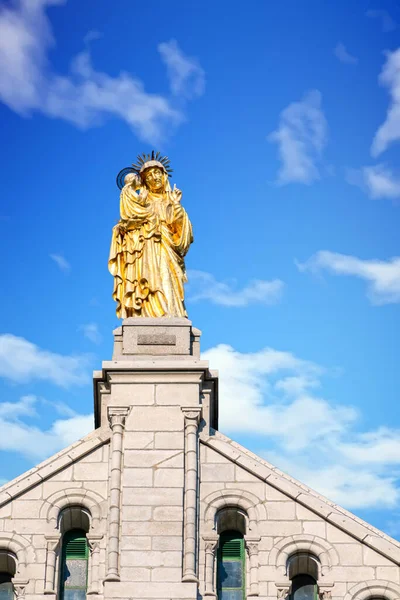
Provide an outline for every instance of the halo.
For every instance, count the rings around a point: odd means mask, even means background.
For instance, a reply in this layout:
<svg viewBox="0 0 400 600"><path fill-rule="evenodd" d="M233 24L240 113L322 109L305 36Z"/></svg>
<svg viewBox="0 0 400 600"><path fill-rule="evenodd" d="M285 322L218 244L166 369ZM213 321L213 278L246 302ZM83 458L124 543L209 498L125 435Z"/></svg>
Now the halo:
<svg viewBox="0 0 400 600"><path fill-rule="evenodd" d="M170 159L166 156L162 157L159 151L155 152L154 149L151 154L147 154L143 153L138 155L136 163L133 164L133 170L136 174L140 175L146 168L146 164L150 162L158 162L165 171L170 178L173 171L170 166ZM153 166L152 164L148 167Z"/></svg>
<svg viewBox="0 0 400 600"><path fill-rule="evenodd" d="M120 189L121 191L124 186L125 185L124 180L127 174L135 172L133 168L134 167L126 167L121 170L118 174L116 178L116 182L119 189Z"/></svg>

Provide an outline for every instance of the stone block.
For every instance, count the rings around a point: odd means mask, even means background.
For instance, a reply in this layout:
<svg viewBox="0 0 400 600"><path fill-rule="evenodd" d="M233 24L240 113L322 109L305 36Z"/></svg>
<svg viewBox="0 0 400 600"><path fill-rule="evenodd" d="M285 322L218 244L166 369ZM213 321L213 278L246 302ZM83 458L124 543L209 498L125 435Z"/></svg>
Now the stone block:
<svg viewBox="0 0 400 600"><path fill-rule="evenodd" d="M156 568L152 569L151 577L152 581L175 582L180 582L182 577L182 572L181 568L167 568Z"/></svg>
<svg viewBox="0 0 400 600"><path fill-rule="evenodd" d="M352 566L363 565L362 546L358 543L351 543L347 544L336 544L335 548L339 555L340 565L345 566Z"/></svg>
<svg viewBox="0 0 400 600"><path fill-rule="evenodd" d="M140 407L142 408L133 407L130 414L131 420L131 430L143 432L148 431L177 431L181 432L183 429L183 416L179 406L174 407L154 406L152 407Z"/></svg>
<svg viewBox="0 0 400 600"><path fill-rule="evenodd" d="M152 538L149 536L121 535L121 550L137 550L144 551L151 550L152 544ZM134 524L130 524L130 525L134 532ZM122 530L124 533L124 524Z"/></svg>
<svg viewBox="0 0 400 600"><path fill-rule="evenodd" d="M184 473L183 469L173 469L163 468L155 470L154 475L154 487L174 487L183 488L184 482Z"/></svg>
<svg viewBox="0 0 400 600"><path fill-rule="evenodd" d="M159 405L170 406L174 405L183 406L192 406L190 405L199 406L200 390L199 384L195 383L174 383L161 383L156 385L156 404Z"/></svg>
<svg viewBox="0 0 400 600"><path fill-rule="evenodd" d="M204 481L232 482L234 479L235 472L234 471L234 466L231 462L230 464L203 464L201 467L201 480Z"/></svg>
<svg viewBox="0 0 400 600"><path fill-rule="evenodd" d="M125 467L123 474L123 482L124 488L141 487L152 487L153 483L153 468L133 468ZM131 496L135 493L133 490L125 489L123 499L124 504L130 504L130 500Z"/></svg>
<svg viewBox="0 0 400 600"><path fill-rule="evenodd" d="M152 511L151 507L147 506L128 506L124 505L122 511L122 517L124 521L149 521L152 516Z"/></svg>
<svg viewBox="0 0 400 600"><path fill-rule="evenodd" d="M167 586L161 582L138 582L133 585L130 581L124 584L121 582L105 582L104 598L119 598L128 600L134 598L138 600L156 599L161 600L169 599L167 600L193 600L197 598L197 583L178 583L170 582Z"/></svg>
<svg viewBox="0 0 400 600"><path fill-rule="evenodd" d="M122 357L120 352L121 348L120 344L115 344L113 359L127 357L134 355L139 357L142 356L191 356L191 322L186 319L174 318L159 319L153 318L128 318L123 321L122 325Z"/></svg>
<svg viewBox="0 0 400 600"><path fill-rule="evenodd" d="M130 505L141 506L182 506L182 490L179 488L144 488L138 488L133 491L129 501Z"/></svg>
<svg viewBox="0 0 400 600"><path fill-rule="evenodd" d="M172 506L166 507L164 506L154 507L153 513L153 517L154 521L164 521L162 522L178 521L183 522L183 508L180 506Z"/></svg>
<svg viewBox="0 0 400 600"><path fill-rule="evenodd" d="M273 520L271 521L279 520L283 520L287 521L295 519L295 503L292 501L287 501L285 502L266 502L265 504L268 516L268 520Z"/></svg>
<svg viewBox="0 0 400 600"><path fill-rule="evenodd" d="M95 469L91 463L77 462L79 463L74 464L73 471L73 478L74 482L79 481L85 482L90 481L108 480L108 463L103 463L97 464Z"/></svg>
<svg viewBox="0 0 400 600"><path fill-rule="evenodd" d="M326 525L325 521L321 520L322 521L303 521L303 529L304 533L316 536L326 540Z"/></svg>
<svg viewBox="0 0 400 600"><path fill-rule="evenodd" d="M155 432L155 449L184 449L184 439L183 428L181 432Z"/></svg>
<svg viewBox="0 0 400 600"><path fill-rule="evenodd" d="M162 466L166 466L166 461L174 457L178 454L184 454L173 450L125 450L124 455L124 467L135 467L142 468Z"/></svg>
<svg viewBox="0 0 400 600"><path fill-rule="evenodd" d="M153 405L155 401L155 386L151 383L145 384L139 383L130 382L126 383L116 383L111 386L111 393L107 401L108 405L113 406L144 406ZM128 431L131 430L132 423L132 419L131 415L128 415L125 426Z"/></svg>
<svg viewBox="0 0 400 600"><path fill-rule="evenodd" d="M151 568L137 567L121 566L120 572L120 576L122 581L136 582L141 582L150 581L151 575Z"/></svg>
<svg viewBox="0 0 400 600"><path fill-rule="evenodd" d="M158 536L156 535L151 538L152 540L152 547L154 550L165 551L182 551L182 539L181 535L179 536Z"/></svg>
<svg viewBox="0 0 400 600"><path fill-rule="evenodd" d="M397 583L399 583L400 579L400 571L398 567L394 566L378 566L376 569L376 573L377 579L385 580Z"/></svg>
<svg viewBox="0 0 400 600"><path fill-rule="evenodd" d="M124 437L124 449L154 449L154 432L136 432L132 433L126 430Z"/></svg>

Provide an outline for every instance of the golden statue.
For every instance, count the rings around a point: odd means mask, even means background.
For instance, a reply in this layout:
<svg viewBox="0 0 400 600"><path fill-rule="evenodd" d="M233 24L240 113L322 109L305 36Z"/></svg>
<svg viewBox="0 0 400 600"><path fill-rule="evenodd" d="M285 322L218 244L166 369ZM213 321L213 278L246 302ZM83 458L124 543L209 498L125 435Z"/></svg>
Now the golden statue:
<svg viewBox="0 0 400 600"><path fill-rule="evenodd" d="M153 151L152 154L138 156L137 164L122 170L117 177L117 183L121 190L120 199L120 220L113 230L108 267L114 278L113 298L117 301L117 318L136 317L187 317L184 301L184 284L187 280L184 261L185 256L193 240L192 227L187 214L181 204L182 192L174 186L172 190L169 181L170 174L169 159Z"/></svg>

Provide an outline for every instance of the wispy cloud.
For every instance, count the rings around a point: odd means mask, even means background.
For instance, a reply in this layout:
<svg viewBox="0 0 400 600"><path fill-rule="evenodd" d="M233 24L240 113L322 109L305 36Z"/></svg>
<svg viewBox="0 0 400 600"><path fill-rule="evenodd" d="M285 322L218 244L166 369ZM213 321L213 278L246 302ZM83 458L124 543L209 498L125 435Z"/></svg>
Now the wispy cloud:
<svg viewBox="0 0 400 600"><path fill-rule="evenodd" d="M43 430L37 425L32 425L28 418L37 416L35 405L39 400L34 396L24 396L17 402L5 402L0 405L0 431L7 431L7 435L0 436L0 451L15 452L31 460L41 460L50 456L79 439L91 431L94 423L92 414L86 415L80 415L70 410L68 418L55 420L49 429Z"/></svg>
<svg viewBox="0 0 400 600"><path fill-rule="evenodd" d="M387 166L381 163L374 166L363 167L360 169L348 169L346 178L349 184L356 185L367 192L371 198L377 199L384 198L395 200L400 198L400 175L395 173Z"/></svg>
<svg viewBox="0 0 400 600"><path fill-rule="evenodd" d="M321 158L322 152L327 142L327 122L321 107L321 93L317 90L313 90L304 96L301 101L292 103L282 111L278 128L267 137L269 141L278 145L282 165L278 173L277 183L283 185L293 182L309 184L320 178L318 164Z"/></svg>
<svg viewBox="0 0 400 600"><path fill-rule="evenodd" d="M196 59L184 55L176 40L173 39L168 42L161 43L158 47L159 52L164 63L166 63L172 94L189 98L202 95L205 89L205 75L204 71Z"/></svg>
<svg viewBox="0 0 400 600"><path fill-rule="evenodd" d="M400 500L400 490L392 474L394 464L400 466L400 431L393 429L380 429L362 433L357 432L359 414L353 407L333 403L323 398L319 392L323 377L329 373L320 366L312 362L300 359L291 353L268 348L252 353L237 352L230 346L222 344L205 352L203 356L213 366L218 366L220 377L220 429L227 433L243 433L261 441L265 436L270 442L270 448L263 453L267 459L314 489L349 508L394 508Z"/></svg>
<svg viewBox="0 0 400 600"><path fill-rule="evenodd" d="M261 280L252 280L244 288L238 288L236 280L228 282L223 282L217 281L213 275L206 272L195 270L189 270L188 300L193 302L203 300L207 300L215 304L230 307L243 307L252 304L260 304L269 305L276 304L281 299L283 292L284 284L281 280L277 279L269 281Z"/></svg>
<svg viewBox="0 0 400 600"><path fill-rule="evenodd" d="M328 251L319 251L302 264L298 262L298 268L303 271L319 272L325 270L336 275L341 275L354 276L365 280L368 284L367 291L367 295L371 302L376 305L381 305L400 302L400 257L395 257L386 261L374 259L370 260L363 260L354 256L341 254Z"/></svg>
<svg viewBox="0 0 400 600"><path fill-rule="evenodd" d="M46 380L62 387L87 384L90 380L88 371L90 362L88 355L67 356L44 350L26 339L9 334L2 334L0 338L0 377L19 383L24 383L36 380Z"/></svg>
<svg viewBox="0 0 400 600"><path fill-rule="evenodd" d="M378 129L374 137L371 149L371 154L375 157L384 152L392 143L400 140L400 47L396 51L386 53L386 61L380 74L379 79L380 84L388 89L391 98L391 102L384 122Z"/></svg>
<svg viewBox="0 0 400 600"><path fill-rule="evenodd" d="M380 9L371 9L366 12L366 16L370 18L375 18L380 20L383 33L384 32L389 32L394 30L397 28L397 24L395 20L391 17L390 13L386 10Z"/></svg>
<svg viewBox="0 0 400 600"><path fill-rule="evenodd" d="M51 117L65 120L83 129L100 125L107 117L116 117L126 122L142 140L156 143L165 137L166 132L184 120L181 103L179 108L173 106L170 99L159 94L152 94L147 92L142 81L124 71L114 77L95 69L88 49L73 58L69 71L66 75L53 72L48 56L49 49L55 45L51 25L46 13L47 6L64 4L65 0L20 0L0 9L0 98L8 107L22 116L26 116L35 111ZM193 93L200 90L200 67L195 71L194 62L191 73L187 72L192 61L186 58L176 44L175 48L168 43L165 51L168 55L169 69L174 78L174 85L177 90L182 86L186 92L190 88L187 80L192 79ZM97 32L89 32L85 39L86 45L98 36Z"/></svg>
<svg viewBox="0 0 400 600"><path fill-rule="evenodd" d="M358 62L358 58L350 54L347 50L345 46L342 42L339 42L334 49L334 53L337 58L342 62L348 64L356 65Z"/></svg>
<svg viewBox="0 0 400 600"><path fill-rule="evenodd" d="M97 324L93 322L82 325L79 329L83 332L84 337L85 337L91 341L96 344L100 344L102 340L102 337Z"/></svg>
<svg viewBox="0 0 400 600"><path fill-rule="evenodd" d="M71 270L71 266L70 264L62 255L58 254L50 254L50 258L56 263L60 270L68 274Z"/></svg>

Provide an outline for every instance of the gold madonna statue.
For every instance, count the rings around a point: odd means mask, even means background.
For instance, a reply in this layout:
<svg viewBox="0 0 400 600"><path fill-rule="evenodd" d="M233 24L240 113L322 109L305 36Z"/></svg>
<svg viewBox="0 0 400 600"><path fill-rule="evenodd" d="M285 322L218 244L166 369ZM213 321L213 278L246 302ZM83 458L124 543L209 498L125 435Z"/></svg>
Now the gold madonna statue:
<svg viewBox="0 0 400 600"><path fill-rule="evenodd" d="M185 269L184 258L193 240L191 223L181 203L182 193L175 185L172 190L169 181L171 171L168 159L153 151L152 154L138 156L137 164L122 170L117 177L117 183L121 190L120 199L120 220L113 230L108 267L114 278L113 298L117 301L116 313L119 318L136 317L187 317L184 301L184 284L187 280Z"/></svg>

